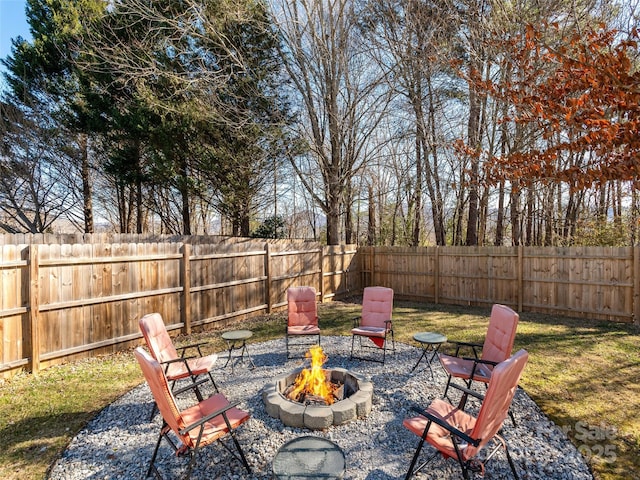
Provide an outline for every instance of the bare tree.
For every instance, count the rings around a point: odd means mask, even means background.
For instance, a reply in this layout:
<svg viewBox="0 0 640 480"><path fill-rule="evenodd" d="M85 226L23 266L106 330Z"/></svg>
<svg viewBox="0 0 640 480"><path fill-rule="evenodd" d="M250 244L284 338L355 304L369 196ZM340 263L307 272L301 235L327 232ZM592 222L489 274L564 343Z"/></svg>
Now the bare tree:
<svg viewBox="0 0 640 480"><path fill-rule="evenodd" d="M410 201L413 206L413 231L408 242L413 245L420 245L423 229L423 195L425 190L429 200L436 244L444 245L446 241L442 180L448 175L440 158L444 137L442 117L446 98L454 82L448 70L456 44L455 40L459 21L447 2L425 2L413 0L386 0L370 2L369 24L379 49L377 59L381 64L386 65L388 87L406 103L411 117L403 120L413 132L406 134L414 139L414 190Z"/></svg>
<svg viewBox="0 0 640 480"><path fill-rule="evenodd" d="M283 39L281 55L299 103L300 125L300 136L308 141L308 158L291 156L292 163L306 188L320 206L327 218L327 244L340 243L340 221L351 206L353 192L351 183L354 175L361 167L365 159L369 136L376 128L388 103L388 92L381 87L381 74L372 65L358 25L359 15L357 2L346 0L300 0L294 1L276 0L273 14ZM313 181L315 171L320 176L322 191L318 190ZM352 225L346 224L345 232L353 232Z"/></svg>
<svg viewBox="0 0 640 480"><path fill-rule="evenodd" d="M32 113L31 119L15 106L5 103L0 103L0 135L2 147L0 154L0 211L4 212L5 218L0 227L10 233L20 232L43 233L51 230L54 223L62 218L71 219L81 214L76 207L71 196L69 169L70 159L54 148L53 139L62 133L50 124L46 118L39 117Z"/></svg>

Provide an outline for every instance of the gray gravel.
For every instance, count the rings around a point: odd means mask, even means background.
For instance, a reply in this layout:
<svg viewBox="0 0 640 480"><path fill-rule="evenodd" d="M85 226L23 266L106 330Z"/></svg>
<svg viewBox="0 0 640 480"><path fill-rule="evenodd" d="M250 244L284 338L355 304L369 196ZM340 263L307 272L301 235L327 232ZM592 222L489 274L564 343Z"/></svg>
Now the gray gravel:
<svg viewBox="0 0 640 480"><path fill-rule="evenodd" d="M300 366L303 360L286 360L284 339L252 344L249 349L257 368L250 370L244 365L236 365L233 374L229 365L216 371L217 384L229 399L241 401L240 407L251 412L251 419L237 430L237 436L254 473L250 474L218 444L207 446L200 453L191 479L271 479L271 460L281 445L297 436L311 434L328 438L339 444L345 453L347 468L345 478L356 480L399 479L404 477L419 439L402 426L402 420L411 415L410 406L416 403L425 406L444 391L446 378L441 368L434 363L434 379L423 362L414 373L410 372L421 352L413 345L397 344L396 356L389 356L385 365L349 359L350 337L322 337L322 344L328 357L327 368L342 367L368 376L374 383L373 411L366 418L322 431L314 431L286 427L266 414L260 393L267 380ZM48 478L52 480L104 479L141 479L145 476L161 422L159 415L149 422L152 405L151 394L144 383L129 392L98 414L74 439L54 466ZM503 435L509 445L521 479L594 479L583 458L561 430L543 414L525 392L518 389L512 409L516 417L517 427L506 420ZM415 478L463 478L456 462L438 457ZM181 478L187 463L187 457L177 457L164 445L159 456L165 478ZM500 452L486 464L485 478L513 478L504 454ZM179 401L193 403L196 397L184 396ZM432 448L428 446L422 452L430 454Z"/></svg>

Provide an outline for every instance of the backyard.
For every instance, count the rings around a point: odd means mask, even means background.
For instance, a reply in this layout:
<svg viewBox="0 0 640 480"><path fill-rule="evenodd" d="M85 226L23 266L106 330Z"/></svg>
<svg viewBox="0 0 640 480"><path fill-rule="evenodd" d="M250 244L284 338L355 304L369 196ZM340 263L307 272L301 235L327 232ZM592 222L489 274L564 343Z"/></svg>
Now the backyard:
<svg viewBox="0 0 640 480"><path fill-rule="evenodd" d="M522 313L514 349L525 348L531 355L520 384L550 418L567 433L586 458L597 479L640 478L640 419L637 414L640 403L640 388L636 379L640 377L640 327L629 324L563 318L537 314ZM0 477L8 479L43 479L52 464L79 430L101 409L142 381L142 375L130 351L45 369L36 375L21 374L0 385ZM394 326L397 341L413 344L412 335L419 331L436 331L447 335L450 340L483 341L490 308L458 307L396 301L394 308ZM319 315L323 335L347 335L353 318L360 312L360 306L355 303L332 302L319 305ZM233 328L245 326L255 332L252 341L259 342L283 337L284 312L232 324ZM210 341L209 351L222 351L225 347L218 330L176 339L179 344L195 339Z"/></svg>

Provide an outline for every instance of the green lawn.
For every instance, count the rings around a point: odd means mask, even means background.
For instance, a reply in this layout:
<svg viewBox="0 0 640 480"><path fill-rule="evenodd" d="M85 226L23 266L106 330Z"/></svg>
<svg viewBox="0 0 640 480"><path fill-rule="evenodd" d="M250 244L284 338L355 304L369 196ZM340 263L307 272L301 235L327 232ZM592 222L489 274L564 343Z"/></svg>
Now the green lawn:
<svg viewBox="0 0 640 480"><path fill-rule="evenodd" d="M572 319L524 313L518 327L515 349L526 348L531 356L520 384L551 419L568 432L574 442L586 454L597 479L640 479L640 327L631 325ZM22 374L0 385L0 479L44 479L48 469L72 438L100 409L142 381L141 373L130 352L50 368L35 375ZM453 339L483 342L490 308L468 308L400 302L396 301L394 309L396 340L412 344L412 334L418 331L438 331ZM320 305L320 319L323 335L343 335L348 333L352 318L360 312L359 305L335 302ZM253 342L283 337L284 313L252 319L244 325L254 331ZM225 348L218 331L176 340L185 343L195 338L211 340L209 351L220 351Z"/></svg>

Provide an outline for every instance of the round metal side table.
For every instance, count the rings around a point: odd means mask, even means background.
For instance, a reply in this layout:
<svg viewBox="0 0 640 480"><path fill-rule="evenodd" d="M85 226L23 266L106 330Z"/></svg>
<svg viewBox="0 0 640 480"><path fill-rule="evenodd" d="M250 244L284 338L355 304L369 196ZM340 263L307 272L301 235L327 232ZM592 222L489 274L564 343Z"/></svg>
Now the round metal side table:
<svg viewBox="0 0 640 480"><path fill-rule="evenodd" d="M322 437L310 436L302 436L287 442L279 449L274 458L272 464L274 478L281 480L337 479L343 479L346 467L345 456L341 448L333 442Z"/></svg>
<svg viewBox="0 0 640 480"><path fill-rule="evenodd" d="M412 372L417 368L423 358L427 361L427 365L431 373L432 380L433 378L433 372L431 364L436 356L441 345L447 341L447 336L433 332L422 332L414 334L413 339L422 345L422 353L415 365L410 372Z"/></svg>

